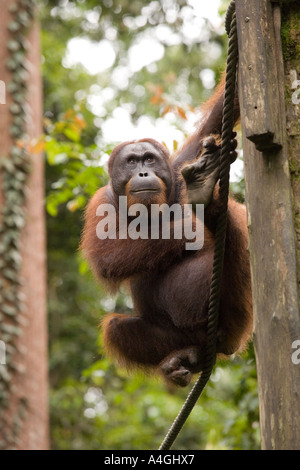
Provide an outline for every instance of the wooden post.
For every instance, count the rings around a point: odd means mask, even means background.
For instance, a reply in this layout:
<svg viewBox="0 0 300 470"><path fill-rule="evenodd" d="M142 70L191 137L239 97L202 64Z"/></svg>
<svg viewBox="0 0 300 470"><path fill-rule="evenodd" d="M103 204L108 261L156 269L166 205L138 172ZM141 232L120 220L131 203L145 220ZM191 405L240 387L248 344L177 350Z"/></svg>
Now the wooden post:
<svg viewBox="0 0 300 470"><path fill-rule="evenodd" d="M254 341L257 363L262 444L262 449L300 449L300 365L292 363L292 343L300 338L300 320L298 295L295 235L290 172L289 167L286 125L286 110L284 92L284 71L280 35L280 6L267 0L237 0L236 5L239 47L239 82L245 170L246 191L254 309Z"/></svg>

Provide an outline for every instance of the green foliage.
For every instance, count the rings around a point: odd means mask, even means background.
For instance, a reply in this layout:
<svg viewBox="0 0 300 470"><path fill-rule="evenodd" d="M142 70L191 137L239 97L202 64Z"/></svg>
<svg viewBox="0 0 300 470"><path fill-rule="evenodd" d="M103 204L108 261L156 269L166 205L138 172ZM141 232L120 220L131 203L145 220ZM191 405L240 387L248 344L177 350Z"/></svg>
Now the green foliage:
<svg viewBox="0 0 300 470"><path fill-rule="evenodd" d="M186 398L187 390L167 390L161 382L138 374L129 379L126 374L116 370L105 359L98 361L85 372L81 382L67 380L63 387L58 388L52 392L52 427L54 431L53 440L61 449L104 449L108 450L149 449L157 449ZM259 449L259 431L258 422L255 371L250 353L249 358L238 359L228 364L217 367L207 388L189 418L173 447L174 450L227 449Z"/></svg>
<svg viewBox="0 0 300 470"><path fill-rule="evenodd" d="M106 148L101 150L95 143L91 145L84 145L82 142L82 132L86 127L86 123L80 114L73 109L69 109L62 117L62 119L53 124L47 118L46 123L47 135L44 136L42 142L47 157L47 161L50 166L56 166L60 177L52 184L52 188L47 195L47 210L50 215L57 216L59 205L67 203L67 208L71 211L83 208L86 204L88 198L94 193L97 188L106 184L107 180L107 175L101 163L101 158L105 157L111 149L107 146Z"/></svg>
<svg viewBox="0 0 300 470"><path fill-rule="evenodd" d="M110 311L124 312L132 310L131 301L123 291L114 298L94 281L87 267L78 254L84 207L89 196L107 182L105 163L111 150L118 141L118 129L116 129L115 142L104 142L102 127L118 107L129 109L131 123L137 123L145 114L154 120L177 116L172 121L173 128L182 129L187 115L210 95L210 90L205 88L199 74L203 68L212 69L217 81L225 64L226 37L209 21L205 19L199 28L199 37L189 41L183 30L184 15L189 13L193 21L194 10L186 0L155 1L121 0L59 2L49 0L41 4L45 124L45 132L41 140L31 145L45 149L47 160L47 185L46 189L48 257L50 378L51 436L53 449L156 449L186 398L187 390L168 390L160 379L136 374L129 377L126 372L118 370L103 356L98 325L103 315ZM217 366L214 375L176 442L174 449L255 449L259 448L258 412L254 355L251 349L247 355ZM64 62L68 41L76 37L85 37L95 43L107 39L115 50L115 61L111 67L96 75L91 75L80 65L66 67ZM129 69L128 64L131 49L145 37L154 37L164 48L163 57L154 63L136 70ZM110 98L102 102L100 111L91 105L90 97L107 91ZM241 183L235 183L232 190L243 198ZM161 26L166 27L168 32L163 38L157 34ZM172 33L180 40L173 44L167 42ZM223 15L228 2L221 2ZM212 50L220 52L213 57ZM174 14L170 21L171 9Z"/></svg>

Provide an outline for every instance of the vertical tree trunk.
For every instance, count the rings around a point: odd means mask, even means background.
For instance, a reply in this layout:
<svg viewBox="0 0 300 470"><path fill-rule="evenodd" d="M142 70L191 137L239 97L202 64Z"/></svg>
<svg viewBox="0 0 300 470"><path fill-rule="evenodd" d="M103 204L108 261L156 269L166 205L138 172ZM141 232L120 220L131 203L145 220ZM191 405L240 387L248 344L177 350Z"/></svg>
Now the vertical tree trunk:
<svg viewBox="0 0 300 470"><path fill-rule="evenodd" d="M46 303L46 260L44 206L44 180L43 157L39 154L28 155L22 147L25 139L30 140L42 134L42 108L39 33L38 26L34 20L34 4L33 0L21 1L1 1L0 34L1 45L0 52L0 77L6 84L6 105L0 105L0 137L1 141L0 164L1 202L0 239L0 340L4 342L6 350L6 365L0 365L0 449L48 449L47 356Z"/></svg>
<svg viewBox="0 0 300 470"><path fill-rule="evenodd" d="M247 205L254 309L254 342L257 361L262 448L275 450L300 449L300 402L299 398L300 382L300 366L292 362L293 342L300 339L300 320L297 278L300 274L297 263L291 181L289 166L289 152L291 159L297 146L299 152L299 119L293 135L287 135L286 106L290 107L289 96L285 101L284 90L284 68L280 37L280 6L268 0L253 0L250 10L248 0L238 0L237 5L237 16L239 29L240 79L240 92ZM290 11L290 20L297 13L297 28L299 28L299 2L283 5L283 11ZM271 137L270 147L261 148L262 134ZM299 187L295 185L294 195L296 199L295 211L299 210ZM299 50L299 44L294 41L293 51ZM252 120L249 116L247 109L252 109ZM257 118L262 123L257 127Z"/></svg>

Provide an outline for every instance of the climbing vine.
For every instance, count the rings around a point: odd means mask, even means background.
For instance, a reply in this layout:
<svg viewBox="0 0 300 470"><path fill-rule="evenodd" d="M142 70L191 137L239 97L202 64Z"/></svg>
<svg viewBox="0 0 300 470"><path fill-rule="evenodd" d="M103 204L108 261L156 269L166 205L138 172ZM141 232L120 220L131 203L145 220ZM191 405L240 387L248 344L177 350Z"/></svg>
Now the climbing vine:
<svg viewBox="0 0 300 470"><path fill-rule="evenodd" d="M8 154L0 156L0 162L1 184L3 200L0 217L0 339L5 342L6 352L6 365L0 366L0 415L2 426L6 428L5 423L5 411L8 405L11 388L12 378L15 373L25 373L14 363L13 358L17 352L17 338L21 335L24 322L24 300L20 288L22 281L20 274L22 260L20 252L21 246L21 232L25 222L25 212L24 208L27 178L30 171L30 157L26 150L20 143L25 138L27 113L26 108L26 100L28 73L27 54L29 44L26 36L34 18L35 0L17 0L9 6L12 20L8 23L9 39L6 44L8 55L6 66L11 74L11 79L7 86L7 91L10 96L9 103L9 111L12 117L9 132L13 143ZM10 427L10 432L6 432L0 444L0 448L13 448L17 445L18 437L26 412L26 400L21 399Z"/></svg>

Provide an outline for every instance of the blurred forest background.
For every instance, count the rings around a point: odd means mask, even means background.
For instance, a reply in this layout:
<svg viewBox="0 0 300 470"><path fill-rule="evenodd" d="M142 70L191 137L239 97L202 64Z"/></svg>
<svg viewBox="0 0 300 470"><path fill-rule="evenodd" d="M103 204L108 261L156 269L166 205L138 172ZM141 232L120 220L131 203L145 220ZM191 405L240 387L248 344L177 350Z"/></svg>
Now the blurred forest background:
<svg viewBox="0 0 300 470"><path fill-rule="evenodd" d="M51 449L154 449L158 447L186 397L188 390L168 390L160 380L138 374L128 377L125 372L117 369L102 355L99 323L104 313L131 311L131 299L123 292L113 298L95 282L78 252L84 207L90 195L107 182L106 163L111 149L120 141L143 137L152 137L165 142L171 150L181 143L197 117L196 107L209 97L225 66L227 39L224 32L224 14L229 1L169 0L152 1L134 0L102 0L40 1L44 95L44 136L40 143L46 154L46 183L50 373ZM254 355L251 348L242 358L235 358L226 363L218 363L212 378L175 444L173 449L258 449L260 445L256 375ZM243 177L239 166L232 183L232 191L243 201Z"/></svg>

